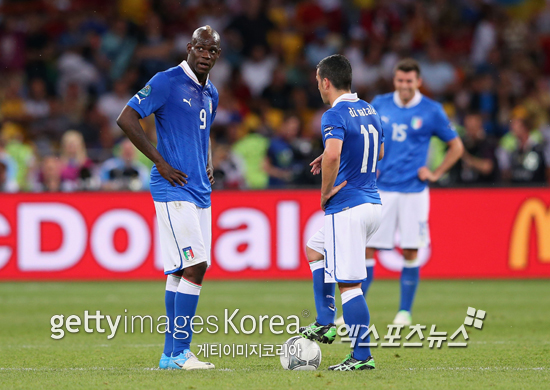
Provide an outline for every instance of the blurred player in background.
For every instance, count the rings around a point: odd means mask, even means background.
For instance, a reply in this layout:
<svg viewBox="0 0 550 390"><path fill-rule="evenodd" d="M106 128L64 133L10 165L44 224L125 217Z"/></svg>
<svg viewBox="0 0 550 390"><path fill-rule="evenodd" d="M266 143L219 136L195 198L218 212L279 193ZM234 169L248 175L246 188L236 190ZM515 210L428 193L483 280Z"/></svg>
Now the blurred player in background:
<svg viewBox="0 0 550 390"><path fill-rule="evenodd" d="M378 165L379 173L377 182L383 204L381 225L368 244L365 255L365 262L368 277L361 286L365 296L373 279L374 257L376 249L393 249L396 230L400 232L400 243L405 261L400 280L401 288L401 296L399 310L394 320L394 324L411 325L411 311L419 279L418 249L429 245L428 221L429 207L429 197L428 182L435 182L455 164L463 153L463 145L453 128L440 104L422 95L419 91L422 82L419 64L414 59L403 59L396 66L394 73L395 92L376 96L372 102L373 107L378 111L387 137L385 159ZM440 166L432 172L426 166L429 145L431 136L436 136L448 144L448 149Z"/></svg>
<svg viewBox="0 0 550 390"><path fill-rule="evenodd" d="M312 174L318 174L322 169L321 208L325 211L324 226L308 241L306 250L313 276L313 287L317 315L316 322L299 330L303 337L325 343L332 343L336 337L335 316L335 283L337 283L341 294L345 323L354 329L359 329L358 336L366 334L370 319L368 308L360 286L367 277L363 255L368 241L379 227L382 210L381 202L376 185L376 167L384 152L384 136L379 116L372 106L351 93L352 70L349 61L341 55L333 55L322 60L317 67L318 86L323 102L332 106L322 117L323 140L325 148L324 153L312 162ZM357 339L352 353L347 356L342 363L328 368L331 370L346 371L374 369L375 365L369 347L361 345L369 342L369 336L364 339Z"/></svg>
<svg viewBox="0 0 550 390"><path fill-rule="evenodd" d="M190 322L196 311L203 278L210 261L211 235L211 207L210 195L213 182L213 172L209 139L210 127L215 117L218 104L218 91L208 79L208 75L221 53L219 34L208 25L194 31L191 42L187 44L188 59L177 66L156 74L128 103L118 118L117 122L137 148L156 164L152 167L150 187L156 210L165 273L167 277L165 300L168 323L164 350L158 367L164 369L214 369L214 364L199 361L190 350L192 331ZM158 144L156 148L150 144L138 120L155 113Z"/></svg>

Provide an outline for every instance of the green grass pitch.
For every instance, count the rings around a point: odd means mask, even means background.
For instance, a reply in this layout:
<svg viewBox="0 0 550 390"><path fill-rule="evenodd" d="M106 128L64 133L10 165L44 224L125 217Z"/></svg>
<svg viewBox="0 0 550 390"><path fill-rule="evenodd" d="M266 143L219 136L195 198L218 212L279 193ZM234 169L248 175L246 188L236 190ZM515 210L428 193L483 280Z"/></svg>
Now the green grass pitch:
<svg viewBox="0 0 550 390"><path fill-rule="evenodd" d="M164 282L0 283L0 388L95 389L210 389L353 389L364 388L381 389L546 388L550 382L550 289L548 280L526 280L522 281L421 281L412 320L427 326L426 338L432 324L437 324L437 330L452 333L463 323L468 306L487 311L482 331L468 326L469 338L467 348L429 348L425 338L423 348L373 348L377 370L357 372L329 372L326 367L341 361L349 351L349 344L338 342L321 346L323 354L321 368L314 372L283 371L278 357L212 357L207 359L216 365L216 370L187 372L156 370L165 336L157 334L126 334L120 329L112 340L106 339L110 332L87 334L81 324L79 333L66 333L63 340L51 339L50 318L57 314L83 316L84 310L113 315L150 315L155 318L163 314ZM201 333L193 338L193 351L197 353L197 344L211 343L234 344L282 344L290 335L254 334L248 335L223 332L223 310L240 308L239 319L244 315L299 315L302 324L307 324L315 318L311 282L272 281L252 282L217 282L205 280L197 314L204 316L215 315L220 317L218 334ZM375 280L367 297L372 320L382 339L398 307L399 282ZM309 318L303 318L304 309L313 313ZM108 328L104 319L101 326Z"/></svg>

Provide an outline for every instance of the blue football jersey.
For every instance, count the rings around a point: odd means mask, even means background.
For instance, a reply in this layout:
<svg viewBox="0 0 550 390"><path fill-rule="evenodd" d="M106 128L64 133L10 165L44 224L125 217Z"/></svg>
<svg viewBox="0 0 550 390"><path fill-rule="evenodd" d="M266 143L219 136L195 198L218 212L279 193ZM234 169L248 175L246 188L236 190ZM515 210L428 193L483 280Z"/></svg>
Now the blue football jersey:
<svg viewBox="0 0 550 390"><path fill-rule="evenodd" d="M343 140L339 171L335 182L336 186L347 180L347 184L334 196L327 202L325 212L326 216L365 203L381 204L376 183L376 173L379 153L381 145L384 141L384 135L379 115L371 105L364 101L357 98L357 94L343 94L334 102L333 107L324 113L322 118L323 144L329 139L334 138Z"/></svg>
<svg viewBox="0 0 550 390"><path fill-rule="evenodd" d="M211 186L206 172L210 129L215 117L218 104L218 91L208 79L204 88L200 83L185 60L180 65L158 73L127 104L137 111L142 118L154 113L157 133L157 149L168 164L188 175L187 184L174 187L160 175L156 167L152 167L150 187L153 199L160 202L181 201L188 201L202 208L210 207Z"/></svg>
<svg viewBox="0 0 550 390"><path fill-rule="evenodd" d="M417 173L418 169L426 165L428 150L431 137L435 135L445 142L454 139L457 135L440 104L424 96L418 92L416 94L406 107L401 104L396 92L375 96L371 104L379 113L385 132L388 136L384 146L385 154L383 159L378 166L380 172L377 183L380 190L408 193L420 192L426 188L427 183L420 180Z"/></svg>

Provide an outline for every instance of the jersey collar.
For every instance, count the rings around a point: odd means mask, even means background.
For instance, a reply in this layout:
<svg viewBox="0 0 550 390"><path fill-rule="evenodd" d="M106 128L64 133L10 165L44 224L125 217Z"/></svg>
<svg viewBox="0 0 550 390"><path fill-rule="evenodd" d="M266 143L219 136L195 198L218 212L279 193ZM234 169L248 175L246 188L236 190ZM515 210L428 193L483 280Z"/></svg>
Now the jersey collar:
<svg viewBox="0 0 550 390"><path fill-rule="evenodd" d="M417 106L420 102L423 96L417 89L414 96L407 104L403 104L399 96L397 91L394 92L393 97L394 103L400 108L411 108Z"/></svg>
<svg viewBox="0 0 550 390"><path fill-rule="evenodd" d="M352 102L356 102L360 100L359 99L357 96L357 93L345 93L340 96L333 102L332 107L333 107L337 104L342 101Z"/></svg>
<svg viewBox="0 0 550 390"><path fill-rule="evenodd" d="M197 78L195 74L192 70L188 64L186 60L183 60L179 65L183 70L188 77L192 79L195 83L201 87L203 87L202 85ZM207 78L204 86L206 87L208 84L209 79L209 75L207 75Z"/></svg>

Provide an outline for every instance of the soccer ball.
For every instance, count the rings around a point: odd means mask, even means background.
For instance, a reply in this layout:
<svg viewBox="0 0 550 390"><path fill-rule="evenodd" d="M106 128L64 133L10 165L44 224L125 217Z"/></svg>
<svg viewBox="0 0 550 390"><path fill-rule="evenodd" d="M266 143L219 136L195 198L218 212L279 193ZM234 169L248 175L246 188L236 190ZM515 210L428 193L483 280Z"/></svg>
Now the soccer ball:
<svg viewBox="0 0 550 390"><path fill-rule="evenodd" d="M319 366L321 362L321 350L317 343L299 336L294 336L286 341L282 349L280 357L280 361L284 369L289 370L316 370Z"/></svg>

